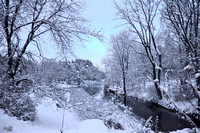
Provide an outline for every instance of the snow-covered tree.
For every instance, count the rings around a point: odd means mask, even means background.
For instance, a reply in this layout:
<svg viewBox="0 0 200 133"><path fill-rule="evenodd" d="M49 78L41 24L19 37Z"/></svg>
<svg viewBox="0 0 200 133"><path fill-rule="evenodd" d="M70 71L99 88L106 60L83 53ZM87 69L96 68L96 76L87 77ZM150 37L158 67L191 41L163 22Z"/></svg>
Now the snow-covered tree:
<svg viewBox="0 0 200 133"><path fill-rule="evenodd" d="M187 61L185 65L185 70L193 69L193 76L196 80L196 84L194 84L188 80L186 82L190 85L191 85L195 92L199 100L198 104L200 105L200 67L199 63L200 51L200 39L199 41L200 34L199 30L200 26L200 1L198 0L181 0L183 1L177 0L164 0L164 5L162 13L163 18L166 20L166 23L170 30L179 40L185 48L186 50L187 57Z"/></svg>
<svg viewBox="0 0 200 133"><path fill-rule="evenodd" d="M42 49L47 41L48 37L52 38L51 42L55 42L58 49L64 53L71 50L71 46L75 40L83 40L84 38L89 36L100 37L98 33L87 28L87 20L80 16L84 4L80 1L73 0L69 1L63 0L31 0L27 1L21 0L2 0L0 3L0 35L1 49L2 53L6 56L7 61L7 74L4 80L5 85L2 92L4 93L2 99L6 100L4 103L8 104L9 107L13 102L5 97L11 97L12 95L19 86L20 82L24 82L25 80L29 80L28 75L19 75L20 71L20 66L22 62L23 57L27 57L33 54L27 50L29 46L35 47L40 55L42 54ZM5 93L9 91L11 93ZM20 96L23 97L23 95Z"/></svg>
<svg viewBox="0 0 200 133"><path fill-rule="evenodd" d="M53 60L43 60L38 66L38 71L36 77L37 80L39 80L38 82L47 84L48 85L54 82L65 82L69 84L79 84L79 85L86 80L100 80L104 78L104 73L100 71L97 67L95 67L91 61L87 60L79 59L74 60L76 61L58 61L51 59Z"/></svg>
<svg viewBox="0 0 200 133"><path fill-rule="evenodd" d="M156 16L158 15L160 2L159 0L123 0L123 4L119 4L115 3L115 6L118 12L118 19L124 20L129 29L133 34L137 36L138 39L136 39L137 43L143 46L144 50L145 51L141 53L146 56L151 64L152 68L151 72L152 74L152 78L154 82L155 88L156 88L159 99L162 99L162 95L160 87L161 76L162 64L162 56L161 52L159 48L159 44L156 41L156 25L158 21L157 20Z"/></svg>
<svg viewBox="0 0 200 133"><path fill-rule="evenodd" d="M87 60L79 59L74 60L76 61L72 61L72 66L74 71L76 71L77 75L77 79L80 78L79 80L81 80L78 82L83 82L85 80L100 80L104 78L104 73L100 71L97 67L95 67L91 61Z"/></svg>
<svg viewBox="0 0 200 133"><path fill-rule="evenodd" d="M127 93L126 91L127 83L127 79L129 67L130 62L131 46L131 37L128 32L124 31L116 35L111 37L111 43L112 59L115 66L116 67L118 68L119 72L115 73L116 75L117 73L120 78L121 76L122 85L124 96L124 104L126 104L126 97ZM110 70L113 71L114 69Z"/></svg>

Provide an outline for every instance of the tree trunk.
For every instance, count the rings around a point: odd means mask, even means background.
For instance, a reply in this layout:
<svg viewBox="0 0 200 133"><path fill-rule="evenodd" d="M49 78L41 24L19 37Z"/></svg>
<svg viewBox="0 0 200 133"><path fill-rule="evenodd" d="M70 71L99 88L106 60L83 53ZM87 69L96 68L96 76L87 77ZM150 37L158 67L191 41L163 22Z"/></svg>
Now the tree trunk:
<svg viewBox="0 0 200 133"><path fill-rule="evenodd" d="M197 90L198 91L200 92L200 76L196 78ZM198 107L200 110L200 98L198 96Z"/></svg>
<svg viewBox="0 0 200 133"><path fill-rule="evenodd" d="M126 75L124 71L123 72L123 85L124 97L124 105L126 105Z"/></svg>
<svg viewBox="0 0 200 133"><path fill-rule="evenodd" d="M161 74L162 62L161 53L159 56L159 64L158 75L159 85L161 81Z"/></svg>
<svg viewBox="0 0 200 133"><path fill-rule="evenodd" d="M154 82L154 85L156 89L158 96L159 99L162 99L162 94L160 88L158 84L158 82Z"/></svg>
<svg viewBox="0 0 200 133"><path fill-rule="evenodd" d="M199 91L196 93L200 93L200 77L199 74L196 78L197 91ZM200 110L200 97L198 97L198 107Z"/></svg>
<svg viewBox="0 0 200 133"><path fill-rule="evenodd" d="M157 93L159 99L162 99L162 95L159 85L159 81L156 80L158 80L156 74L156 65L155 64L151 65L153 66L153 75L154 85L156 89Z"/></svg>
<svg viewBox="0 0 200 133"><path fill-rule="evenodd" d="M126 100L127 96L125 94L124 96L124 104L126 107Z"/></svg>
<svg viewBox="0 0 200 133"><path fill-rule="evenodd" d="M198 57L198 53L197 50L196 50L197 48L195 49L195 51L194 51L195 53L194 54L195 54L195 74L197 74L197 76L196 76L196 85L197 85L197 91L199 91L200 92L200 76L199 77L200 69L199 69L199 57ZM198 97L198 106L200 108L200 98ZM195 45L198 46L198 44ZM198 92L197 93L198 93Z"/></svg>

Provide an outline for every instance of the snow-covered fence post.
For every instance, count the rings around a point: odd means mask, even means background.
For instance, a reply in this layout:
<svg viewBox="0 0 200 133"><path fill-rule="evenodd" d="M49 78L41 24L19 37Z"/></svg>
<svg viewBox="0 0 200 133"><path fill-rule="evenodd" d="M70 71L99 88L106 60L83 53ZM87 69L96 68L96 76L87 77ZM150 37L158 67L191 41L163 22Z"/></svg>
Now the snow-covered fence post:
<svg viewBox="0 0 200 133"><path fill-rule="evenodd" d="M65 104L63 110L62 124L60 132L63 133L64 129L64 125L65 113L66 106L67 104L70 100L70 93L68 92L66 92L64 98L65 98L65 102L64 100Z"/></svg>

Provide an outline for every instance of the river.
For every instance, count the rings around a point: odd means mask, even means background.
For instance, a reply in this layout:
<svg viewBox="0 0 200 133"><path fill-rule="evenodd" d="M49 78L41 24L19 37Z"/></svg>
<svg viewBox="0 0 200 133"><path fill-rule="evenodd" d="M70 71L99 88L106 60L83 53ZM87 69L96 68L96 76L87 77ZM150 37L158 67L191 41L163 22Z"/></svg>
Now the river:
<svg viewBox="0 0 200 133"><path fill-rule="evenodd" d="M126 105L131 108L131 111L136 115L146 120L152 117L153 125L154 123L153 130L163 131L161 132L166 132L184 129L185 128L192 128L194 127L191 123L186 120L184 116L169 110L165 109L154 104L153 104L139 100L135 98L127 97L126 101ZM84 89L91 95L93 95L99 92L100 88L101 90L100 86L91 86ZM121 96L116 97L115 95L116 99L115 102L123 102L123 97ZM112 94L107 94L106 99L108 99L115 96ZM199 128L200 126L200 121L198 124L198 122L196 124Z"/></svg>

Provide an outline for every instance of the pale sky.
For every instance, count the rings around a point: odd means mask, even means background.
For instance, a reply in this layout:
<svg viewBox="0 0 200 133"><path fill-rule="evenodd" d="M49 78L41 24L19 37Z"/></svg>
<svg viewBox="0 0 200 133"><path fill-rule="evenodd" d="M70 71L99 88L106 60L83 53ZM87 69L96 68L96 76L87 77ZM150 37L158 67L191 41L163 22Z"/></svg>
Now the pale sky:
<svg viewBox="0 0 200 133"><path fill-rule="evenodd" d="M91 60L94 64L100 66L101 68L101 64L102 58L104 58L106 54L106 47L108 47L109 43L109 39L111 34L113 34L117 33L120 29L121 28L117 27L118 23L116 20L113 20L117 17L115 15L116 11L114 7L113 0L85 0L86 4L86 8L85 6L86 11L84 13L84 17L85 17L90 20L91 28L91 29L102 30L102 34L103 33L105 38L104 42L101 43L98 39L94 38L93 38L89 40L91 41L83 43L85 44L85 48L77 47L75 51L75 53L78 57L83 59L87 59Z"/></svg>

